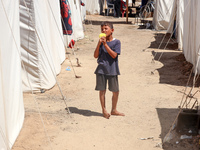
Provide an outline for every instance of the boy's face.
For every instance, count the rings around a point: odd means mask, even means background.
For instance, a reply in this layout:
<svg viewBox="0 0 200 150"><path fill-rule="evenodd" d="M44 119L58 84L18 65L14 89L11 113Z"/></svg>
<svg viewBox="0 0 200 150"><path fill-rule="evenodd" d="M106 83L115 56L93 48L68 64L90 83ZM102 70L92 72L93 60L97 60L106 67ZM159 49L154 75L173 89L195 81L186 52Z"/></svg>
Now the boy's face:
<svg viewBox="0 0 200 150"><path fill-rule="evenodd" d="M111 35L112 35L112 34L114 30L115 29L111 29L109 26L105 25L103 26L101 26L101 32L106 34L107 37Z"/></svg>

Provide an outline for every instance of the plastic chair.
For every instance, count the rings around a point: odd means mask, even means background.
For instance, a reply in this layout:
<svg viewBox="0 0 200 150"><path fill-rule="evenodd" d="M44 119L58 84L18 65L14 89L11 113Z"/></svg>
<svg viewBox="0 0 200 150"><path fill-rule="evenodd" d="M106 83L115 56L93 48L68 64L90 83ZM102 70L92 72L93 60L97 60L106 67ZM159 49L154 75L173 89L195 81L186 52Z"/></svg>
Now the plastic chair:
<svg viewBox="0 0 200 150"><path fill-rule="evenodd" d="M109 0L107 0L107 16L108 16L110 9L114 11L114 17L115 15L115 10L114 3L113 3Z"/></svg>

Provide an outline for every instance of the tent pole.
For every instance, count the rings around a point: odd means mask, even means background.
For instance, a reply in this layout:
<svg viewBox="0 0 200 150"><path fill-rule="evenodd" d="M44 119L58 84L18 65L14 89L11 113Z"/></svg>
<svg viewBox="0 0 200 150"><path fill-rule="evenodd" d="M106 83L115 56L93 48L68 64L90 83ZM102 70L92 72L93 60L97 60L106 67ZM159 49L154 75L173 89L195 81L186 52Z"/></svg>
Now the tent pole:
<svg viewBox="0 0 200 150"><path fill-rule="evenodd" d="M126 0L126 22L128 25L128 0Z"/></svg>

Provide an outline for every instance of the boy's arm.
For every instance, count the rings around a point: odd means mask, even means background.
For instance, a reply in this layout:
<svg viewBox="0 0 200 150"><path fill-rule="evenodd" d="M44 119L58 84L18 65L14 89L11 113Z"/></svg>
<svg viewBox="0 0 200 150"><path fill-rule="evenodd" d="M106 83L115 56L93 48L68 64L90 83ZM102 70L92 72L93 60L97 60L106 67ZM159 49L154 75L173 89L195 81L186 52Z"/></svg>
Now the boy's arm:
<svg viewBox="0 0 200 150"><path fill-rule="evenodd" d="M99 54L99 49L102 42L107 51L110 56L114 59L116 58L118 54L109 47L106 42L106 38L105 37L101 37L98 43L94 53L94 57L97 58L98 58Z"/></svg>
<svg viewBox="0 0 200 150"><path fill-rule="evenodd" d="M94 58L98 58L99 54L99 50L101 43L100 39L99 41L96 48L94 52Z"/></svg>
<svg viewBox="0 0 200 150"><path fill-rule="evenodd" d="M114 59L116 58L118 54L109 47L106 42L106 38L104 37L100 38L102 39L102 42L107 51L110 56Z"/></svg>

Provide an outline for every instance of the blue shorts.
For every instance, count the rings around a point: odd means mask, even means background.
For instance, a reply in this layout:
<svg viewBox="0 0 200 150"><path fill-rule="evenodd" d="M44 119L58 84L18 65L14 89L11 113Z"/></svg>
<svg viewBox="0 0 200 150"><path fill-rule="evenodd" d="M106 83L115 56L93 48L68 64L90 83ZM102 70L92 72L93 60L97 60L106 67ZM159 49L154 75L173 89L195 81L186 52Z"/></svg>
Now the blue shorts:
<svg viewBox="0 0 200 150"><path fill-rule="evenodd" d="M108 81L108 89L113 92L118 92L119 90L118 77L117 75L113 76L106 75L100 74L96 74L96 86L95 90L102 91L106 90L107 84Z"/></svg>

